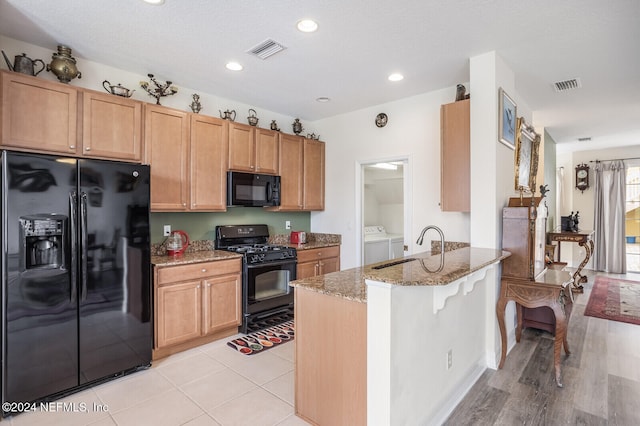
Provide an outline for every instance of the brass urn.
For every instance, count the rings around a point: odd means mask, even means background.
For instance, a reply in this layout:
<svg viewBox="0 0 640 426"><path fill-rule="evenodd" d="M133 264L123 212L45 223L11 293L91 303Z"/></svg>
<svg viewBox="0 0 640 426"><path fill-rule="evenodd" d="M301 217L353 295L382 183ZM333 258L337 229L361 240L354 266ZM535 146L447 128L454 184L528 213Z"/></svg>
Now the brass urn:
<svg viewBox="0 0 640 426"><path fill-rule="evenodd" d="M51 63L47 65L46 69L54 74L62 83L69 83L74 78L81 78L81 73L77 68L75 59L71 55L71 48L63 45L57 45L57 53L53 53L52 57L53 59Z"/></svg>

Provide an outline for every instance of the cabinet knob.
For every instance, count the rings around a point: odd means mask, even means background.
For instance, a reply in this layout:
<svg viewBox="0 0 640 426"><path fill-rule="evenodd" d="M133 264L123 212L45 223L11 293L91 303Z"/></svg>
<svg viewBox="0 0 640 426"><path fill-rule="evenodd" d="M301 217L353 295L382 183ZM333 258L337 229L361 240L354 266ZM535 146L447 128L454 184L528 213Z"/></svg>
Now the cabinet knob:
<svg viewBox="0 0 640 426"><path fill-rule="evenodd" d="M186 207L186 203L182 203L183 207Z"/></svg>
<svg viewBox="0 0 640 426"><path fill-rule="evenodd" d="M91 151L91 147L86 147L85 150L87 151Z"/></svg>
<svg viewBox="0 0 640 426"><path fill-rule="evenodd" d="M75 145L70 145L69 148L71 149L75 149L76 148Z"/></svg>
<svg viewBox="0 0 640 426"><path fill-rule="evenodd" d="M204 268L202 268L201 271L201 272L205 273L203 272L207 272L208 271Z"/></svg>
<svg viewBox="0 0 640 426"><path fill-rule="evenodd" d="M211 283L207 283L207 287L211 287Z"/></svg>
<svg viewBox="0 0 640 426"><path fill-rule="evenodd" d="M200 289L201 287L201 285L197 285L196 289L197 288Z"/></svg>

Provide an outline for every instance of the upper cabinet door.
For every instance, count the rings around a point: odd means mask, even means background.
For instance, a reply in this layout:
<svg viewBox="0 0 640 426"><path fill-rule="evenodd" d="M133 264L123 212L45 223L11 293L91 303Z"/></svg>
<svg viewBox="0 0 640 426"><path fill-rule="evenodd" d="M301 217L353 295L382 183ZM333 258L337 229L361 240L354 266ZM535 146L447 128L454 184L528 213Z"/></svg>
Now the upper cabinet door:
<svg viewBox="0 0 640 426"><path fill-rule="evenodd" d="M256 172L264 174L268 174L279 175L279 170L278 162L279 158L279 132L257 128L255 136L255 160Z"/></svg>
<svg viewBox="0 0 640 426"><path fill-rule="evenodd" d="M470 100L463 100L441 106L441 211L447 211L470 212Z"/></svg>
<svg viewBox="0 0 640 426"><path fill-rule="evenodd" d="M238 123L229 122L229 154L228 169L233 170L255 173L255 127Z"/></svg>
<svg viewBox="0 0 640 426"><path fill-rule="evenodd" d="M325 143L317 141L305 139L304 144L303 183L304 181L304 210L324 210L325 189L324 185L325 181Z"/></svg>
<svg viewBox="0 0 640 426"><path fill-rule="evenodd" d="M151 167L151 211L183 211L188 209L188 181L187 166L189 149L189 133L190 123L188 113L177 110L155 105L147 104L145 108L145 138L146 160Z"/></svg>
<svg viewBox="0 0 640 426"><path fill-rule="evenodd" d="M302 137L285 134L280 134L280 165L281 187L281 204L277 210L302 210L303 206L303 157L304 143Z"/></svg>
<svg viewBox="0 0 640 426"><path fill-rule="evenodd" d="M227 121L217 118L191 114L191 121L190 168L190 210L226 211L226 176L228 143L227 134Z"/></svg>
<svg viewBox="0 0 640 426"><path fill-rule="evenodd" d="M84 91L83 96L83 138L82 155L140 162L142 155L142 102L117 96L89 91Z"/></svg>
<svg viewBox="0 0 640 426"><path fill-rule="evenodd" d="M77 120L78 90L71 86L47 81L37 78L18 73L8 72L1 72L2 84L2 147L15 148L33 151L72 155L78 153Z"/></svg>

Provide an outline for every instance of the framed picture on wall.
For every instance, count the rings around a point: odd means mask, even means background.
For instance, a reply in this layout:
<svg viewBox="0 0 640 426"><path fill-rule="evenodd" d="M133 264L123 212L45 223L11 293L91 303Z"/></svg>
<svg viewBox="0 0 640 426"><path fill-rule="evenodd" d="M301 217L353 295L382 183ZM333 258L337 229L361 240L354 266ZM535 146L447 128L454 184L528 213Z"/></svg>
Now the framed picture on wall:
<svg viewBox="0 0 640 426"><path fill-rule="evenodd" d="M516 128L517 108L515 103L501 87L499 90L499 141L511 149L515 151Z"/></svg>

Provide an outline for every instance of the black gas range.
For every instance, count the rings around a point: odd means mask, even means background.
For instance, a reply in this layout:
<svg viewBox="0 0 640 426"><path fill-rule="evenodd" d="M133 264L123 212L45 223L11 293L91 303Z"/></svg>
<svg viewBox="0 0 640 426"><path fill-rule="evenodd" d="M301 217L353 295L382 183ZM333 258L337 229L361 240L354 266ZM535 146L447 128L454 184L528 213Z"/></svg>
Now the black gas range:
<svg viewBox="0 0 640 426"><path fill-rule="evenodd" d="M242 333L249 333L293 318L293 311L294 289L287 284L296 279L297 257L295 248L268 243L269 235L267 225L228 225L216 227L215 249L232 251L243 255L243 272L242 276L243 284L242 298L243 318L241 329Z"/></svg>

